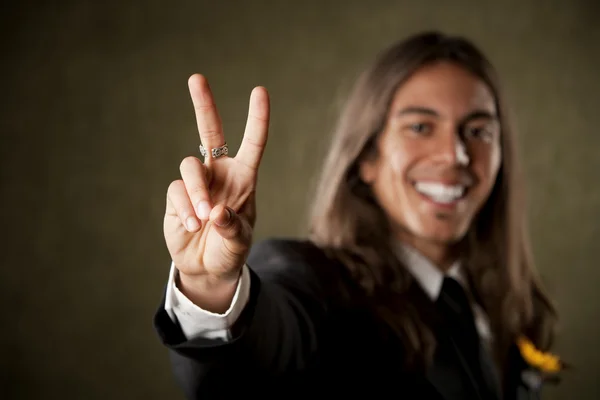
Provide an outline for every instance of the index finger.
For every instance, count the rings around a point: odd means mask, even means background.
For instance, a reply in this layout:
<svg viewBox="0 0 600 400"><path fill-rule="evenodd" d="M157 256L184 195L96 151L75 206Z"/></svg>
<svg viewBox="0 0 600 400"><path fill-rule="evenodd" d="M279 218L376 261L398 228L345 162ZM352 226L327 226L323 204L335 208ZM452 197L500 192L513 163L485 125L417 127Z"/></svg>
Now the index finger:
<svg viewBox="0 0 600 400"><path fill-rule="evenodd" d="M225 144L224 133L223 135L221 119L217 110L212 93L207 80L202 74L193 74L188 81L188 85L194 108L197 122L198 129L202 145L210 152L210 149L219 147ZM209 163L210 156L204 161Z"/></svg>
<svg viewBox="0 0 600 400"><path fill-rule="evenodd" d="M263 87L257 87L251 92L248 117L243 139L236 157L236 159L246 166L253 170L258 169L266 144L268 137L268 133L270 113L270 109L269 96L267 90Z"/></svg>

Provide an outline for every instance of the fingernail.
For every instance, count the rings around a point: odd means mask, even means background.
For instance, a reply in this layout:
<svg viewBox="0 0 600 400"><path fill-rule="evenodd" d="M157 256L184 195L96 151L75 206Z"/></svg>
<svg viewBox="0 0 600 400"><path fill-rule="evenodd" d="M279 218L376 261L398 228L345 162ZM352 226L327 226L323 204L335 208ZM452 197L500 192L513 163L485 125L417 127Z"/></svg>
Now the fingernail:
<svg viewBox="0 0 600 400"><path fill-rule="evenodd" d="M215 221L215 224L221 227L225 227L226 226L230 223L231 217L231 212L229 209L225 208L226 213L224 214L226 215L225 218L220 218Z"/></svg>
<svg viewBox="0 0 600 400"><path fill-rule="evenodd" d="M189 231L196 231L200 227L199 223L195 217L194 217L191 216L186 219L186 226Z"/></svg>
<svg viewBox="0 0 600 400"><path fill-rule="evenodd" d="M198 204L197 208L198 216L201 220L208 220L211 210L211 208L207 201L202 201Z"/></svg>

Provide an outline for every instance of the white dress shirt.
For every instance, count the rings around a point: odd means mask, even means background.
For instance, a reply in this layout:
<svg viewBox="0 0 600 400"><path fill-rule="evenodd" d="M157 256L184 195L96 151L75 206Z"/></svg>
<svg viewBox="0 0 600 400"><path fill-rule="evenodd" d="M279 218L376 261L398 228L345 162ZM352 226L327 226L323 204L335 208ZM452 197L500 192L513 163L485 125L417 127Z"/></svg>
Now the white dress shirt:
<svg viewBox="0 0 600 400"><path fill-rule="evenodd" d="M175 278L178 271L172 262L167 286L165 304L165 309L172 320L177 320L185 336L188 340L198 337L203 337L209 339L219 339L230 340L229 329L234 323L240 315L249 299L250 289L250 275L247 265L244 265L242 273L231 304L228 310L222 314L213 313L202 309L189 300L177 287Z"/></svg>
<svg viewBox="0 0 600 400"><path fill-rule="evenodd" d="M429 260L414 249L405 245L401 245L398 249L398 255L401 258L409 271L434 303L439 297L445 277L451 277L458 281L466 292L470 300L475 320L475 326L479 335L483 341L489 345L492 338L488 317L482 308L472 300L468 283L464 274L464 270L458 260L444 273Z"/></svg>
<svg viewBox="0 0 600 400"><path fill-rule="evenodd" d="M229 309L223 314L212 313L202 309L194 304L176 287L175 280L177 270L172 263L166 294L165 309L172 320L177 319L185 336L188 340L198 337L213 339L218 338L226 340L230 339L229 329L237 319L248 302L250 290L250 277L248 266L244 264L243 271ZM449 276L457 280L469 294L468 283L464 276L464 272L459 262L454 263L445 274L430 261L415 250L402 244L398 250L398 255L403 259L406 266L428 296L434 301L439 297L444 278ZM476 304L472 302L476 328L483 341L489 345L491 334L487 317L482 309Z"/></svg>

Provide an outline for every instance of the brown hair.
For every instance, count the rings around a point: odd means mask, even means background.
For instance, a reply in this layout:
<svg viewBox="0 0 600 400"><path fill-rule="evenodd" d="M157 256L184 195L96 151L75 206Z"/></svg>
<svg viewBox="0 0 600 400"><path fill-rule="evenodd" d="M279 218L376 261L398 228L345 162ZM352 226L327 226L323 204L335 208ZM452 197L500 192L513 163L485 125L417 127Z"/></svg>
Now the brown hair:
<svg viewBox="0 0 600 400"><path fill-rule="evenodd" d="M459 245L463 248L463 260L476 297L489 316L494 337L495 355L499 366L503 365L509 348L519 334L526 334L540 349L547 349L551 344L556 317L555 309L543 289L534 266L526 229L525 203L516 147L516 134L509 120L508 112L495 69L479 49L468 40L430 31L401 41L381 53L372 65L360 76L341 114L321 176L311 214L310 227L311 240L326 250L345 265L384 321L401 337L407 352L407 363L424 365L431 360L436 343L414 301L407 298L414 285L412 279L395 255L390 223L383 210L378 206L368 185L361 181L359 174L359 161L377 152L375 142L384 127L392 100L397 89L420 67L438 61L450 61L456 63L477 76L488 85L495 98L501 129L502 163L492 192Z"/></svg>

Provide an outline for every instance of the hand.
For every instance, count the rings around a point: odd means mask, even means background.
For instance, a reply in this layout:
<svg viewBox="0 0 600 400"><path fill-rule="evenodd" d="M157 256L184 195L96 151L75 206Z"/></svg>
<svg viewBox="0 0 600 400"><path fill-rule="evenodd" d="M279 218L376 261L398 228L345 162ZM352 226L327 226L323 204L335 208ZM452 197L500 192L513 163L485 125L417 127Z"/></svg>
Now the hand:
<svg viewBox="0 0 600 400"><path fill-rule="evenodd" d="M168 249L182 281L218 284L222 282L237 282L240 271L245 262L252 240L252 233L256 215L255 196L258 169L268 136L269 100L267 90L258 86L251 92L247 124L239 151L234 158L223 156L214 159L210 153L212 148L217 148L226 144L220 118L207 79L201 75L196 74L190 77L188 84L195 112L201 142L208 152L204 163L197 158L191 156L184 159L180 165L181 179L172 182L168 189L166 213L164 220L164 234Z"/></svg>

